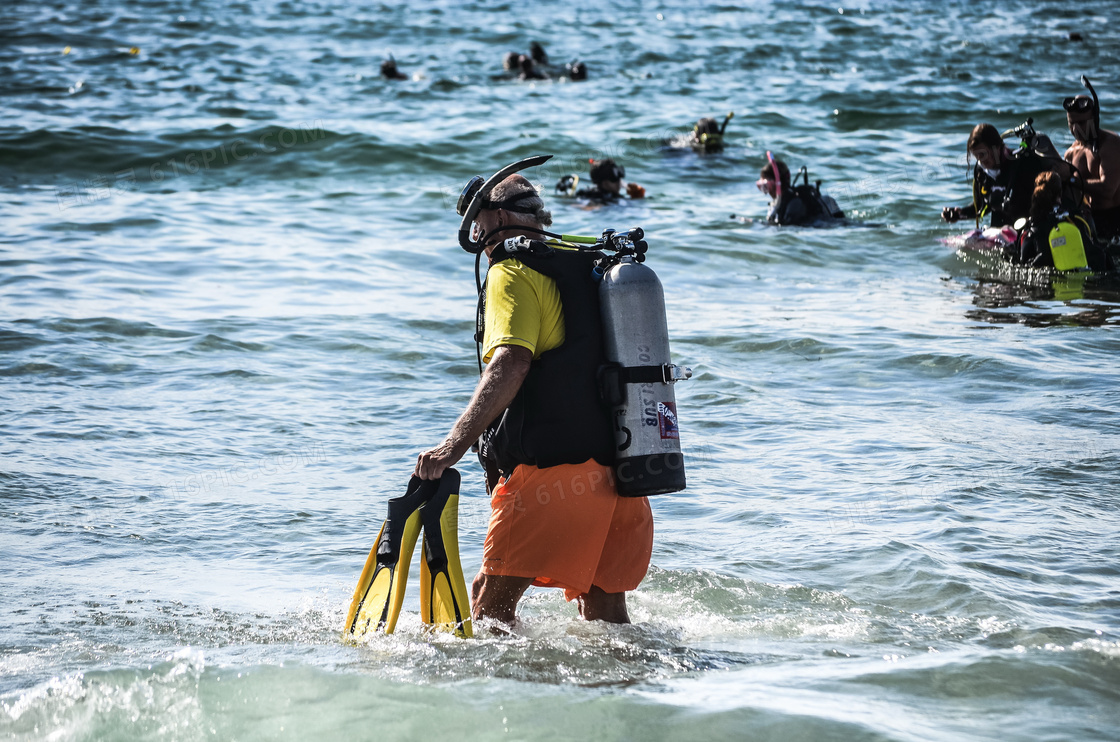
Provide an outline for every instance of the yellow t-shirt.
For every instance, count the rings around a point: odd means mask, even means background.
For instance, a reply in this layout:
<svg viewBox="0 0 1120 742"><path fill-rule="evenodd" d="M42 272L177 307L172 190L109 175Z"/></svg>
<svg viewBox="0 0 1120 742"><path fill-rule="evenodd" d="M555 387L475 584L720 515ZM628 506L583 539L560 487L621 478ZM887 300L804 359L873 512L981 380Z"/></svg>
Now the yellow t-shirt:
<svg viewBox="0 0 1120 742"><path fill-rule="evenodd" d="M554 280L530 268L514 257L491 267L487 273L483 349L483 360L488 363L496 348L503 345L516 345L530 349L535 360L543 353L563 345L565 337L564 324L559 292Z"/></svg>

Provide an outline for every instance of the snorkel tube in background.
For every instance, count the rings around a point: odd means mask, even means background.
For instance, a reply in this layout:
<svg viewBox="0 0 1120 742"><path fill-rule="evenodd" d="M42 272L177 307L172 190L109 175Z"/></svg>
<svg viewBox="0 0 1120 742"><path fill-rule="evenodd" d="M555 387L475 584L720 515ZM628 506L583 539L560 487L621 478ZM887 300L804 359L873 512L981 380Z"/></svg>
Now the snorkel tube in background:
<svg viewBox="0 0 1120 742"><path fill-rule="evenodd" d="M733 110L726 115L725 119L720 128L719 133L721 137L724 135L726 128L728 124L734 115Z"/></svg>
<svg viewBox="0 0 1120 742"><path fill-rule="evenodd" d="M541 155L530 157L506 166L484 181L479 175L471 179L461 193L456 206L457 213L463 217L458 233L458 241L461 247L470 254L478 255L485 247L481 239L477 241L471 239L472 224L488 201L490 194L498 184L514 173L542 164L550 159L553 155Z"/></svg>

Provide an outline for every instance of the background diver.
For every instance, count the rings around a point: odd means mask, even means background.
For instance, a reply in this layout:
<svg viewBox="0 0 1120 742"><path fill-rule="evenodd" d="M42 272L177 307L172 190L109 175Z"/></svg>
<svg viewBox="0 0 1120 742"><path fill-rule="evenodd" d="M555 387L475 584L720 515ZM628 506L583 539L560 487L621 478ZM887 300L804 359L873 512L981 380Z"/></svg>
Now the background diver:
<svg viewBox="0 0 1120 742"><path fill-rule="evenodd" d="M784 162L767 152L767 161L760 171L760 178L756 183L757 188L772 199L767 217L769 223L779 225L821 225L844 219L844 213L833 198L822 194L819 189L820 181L810 185L806 168L802 167L797 176L805 179L801 185L795 185L791 180L789 168Z"/></svg>
<svg viewBox="0 0 1120 742"><path fill-rule="evenodd" d="M578 189L579 175L571 174L562 177L555 187L558 195L573 196L596 203L610 203L623 198L622 191L625 169L609 157L599 160L591 159L589 176L593 185L589 188ZM645 197L645 188L635 183L626 183L626 196L632 199L640 199Z"/></svg>
<svg viewBox="0 0 1120 742"><path fill-rule="evenodd" d="M562 67L551 63L546 51L539 42L533 41L530 45L530 52L526 54L515 51L507 52L503 57L503 69L508 77L513 77L521 81L532 80L541 80L566 77L572 81L587 80L587 65L576 58Z"/></svg>
<svg viewBox="0 0 1120 742"><path fill-rule="evenodd" d="M712 153L722 151L724 144L723 137L729 122L734 117L734 112L729 112L721 124L713 118L706 117L699 120L694 126L689 139L689 145L699 152L707 152Z"/></svg>
<svg viewBox="0 0 1120 742"><path fill-rule="evenodd" d="M399 71L395 59L391 56L380 63L380 76L385 79L398 81L410 79L409 77Z"/></svg>

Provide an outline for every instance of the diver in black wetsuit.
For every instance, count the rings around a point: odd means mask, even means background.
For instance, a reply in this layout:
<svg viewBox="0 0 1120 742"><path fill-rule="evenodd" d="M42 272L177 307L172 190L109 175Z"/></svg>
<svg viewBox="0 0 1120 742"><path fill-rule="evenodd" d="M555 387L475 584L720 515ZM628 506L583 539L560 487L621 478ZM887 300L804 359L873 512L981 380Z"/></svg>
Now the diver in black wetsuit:
<svg viewBox="0 0 1120 742"><path fill-rule="evenodd" d="M729 112L721 124L713 118L707 117L699 119L690 134L688 142L691 147L698 152L709 153L717 153L722 151L724 146L723 136L729 122L734 117L734 112Z"/></svg>
<svg viewBox="0 0 1120 742"><path fill-rule="evenodd" d="M410 78L398 70L397 64L394 58L391 56L380 64L380 76L385 79L398 81L403 80L407 80Z"/></svg>
<svg viewBox="0 0 1120 742"><path fill-rule="evenodd" d="M1010 225L1029 215L1034 182L1038 175L1055 169L1055 165L1027 147L1012 153L995 127L987 123L975 126L968 139L967 152L977 160L973 173L973 204L963 207L944 207L942 217L946 222L953 223L962 219L980 219L990 214L992 227Z"/></svg>
<svg viewBox="0 0 1120 742"><path fill-rule="evenodd" d="M798 186L792 183L788 166L767 152L768 161L760 171L760 178L755 185L772 199L767 218L768 223L779 225L820 225L842 220L845 216L834 199L820 193L819 181L814 185L809 184L807 170L803 167L797 175L804 175L804 183Z"/></svg>
<svg viewBox="0 0 1120 742"><path fill-rule="evenodd" d="M497 78L514 78L522 81L531 80L543 80L566 77L572 81L587 80L587 65L577 59L562 67L551 63L546 51L539 42L533 41L530 45L529 55L511 50L503 56L503 69L506 74Z"/></svg>
<svg viewBox="0 0 1120 742"><path fill-rule="evenodd" d="M590 177L594 187L575 190L578 185L578 175L566 175L557 183L556 192L562 195L570 195L596 203L605 204L622 199L622 179L625 175L625 169L610 158L599 160L590 160ZM635 183L627 183L625 195L633 199L645 198L645 188Z"/></svg>

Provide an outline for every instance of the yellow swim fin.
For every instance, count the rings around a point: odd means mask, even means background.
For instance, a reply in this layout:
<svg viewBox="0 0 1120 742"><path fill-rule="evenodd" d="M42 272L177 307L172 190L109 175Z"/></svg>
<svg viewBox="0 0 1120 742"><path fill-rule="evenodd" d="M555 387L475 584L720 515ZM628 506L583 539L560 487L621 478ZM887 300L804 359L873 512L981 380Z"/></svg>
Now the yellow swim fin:
<svg viewBox="0 0 1120 742"><path fill-rule="evenodd" d="M435 629L452 632L464 638L473 637L469 600L458 551L457 512L461 479L456 469L447 469L438 483L438 488L421 510L424 533L420 578L421 621Z"/></svg>
<svg viewBox="0 0 1120 742"><path fill-rule="evenodd" d="M410 564L421 526L421 507L434 495L438 483L413 476L404 495L389 500L387 517L369 554L355 590L344 628L343 639L361 639L369 630L393 633L403 602Z"/></svg>

